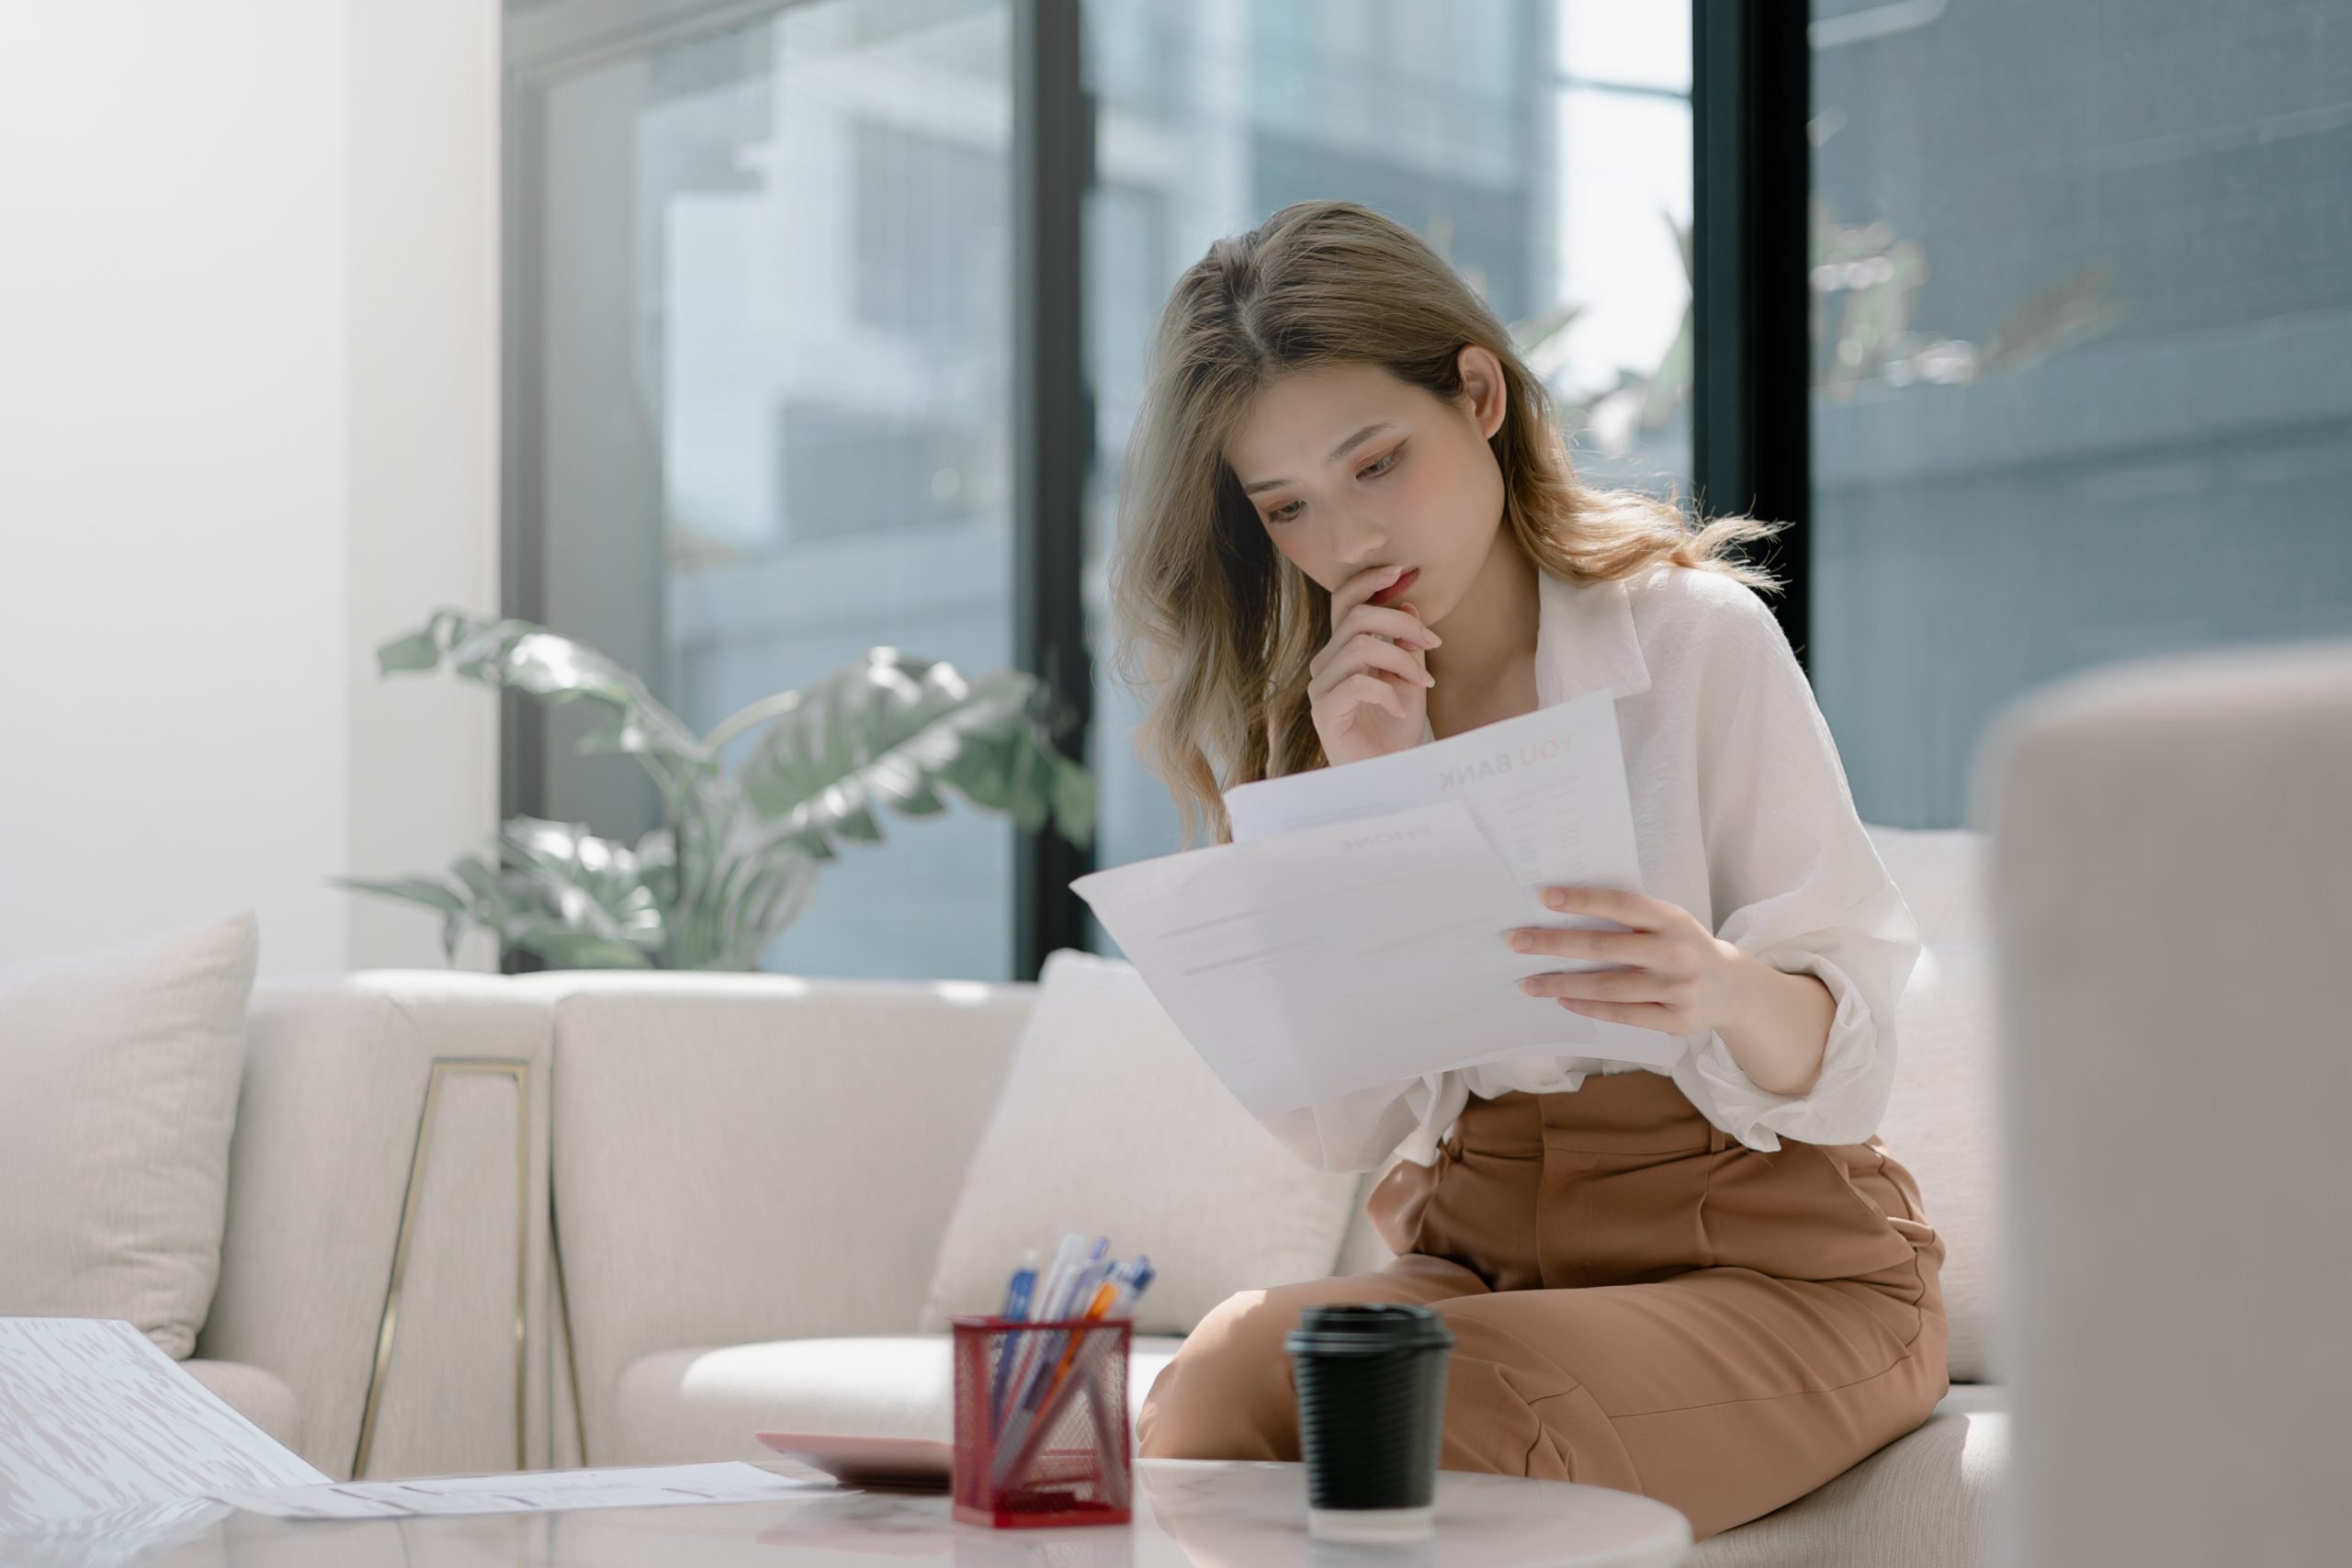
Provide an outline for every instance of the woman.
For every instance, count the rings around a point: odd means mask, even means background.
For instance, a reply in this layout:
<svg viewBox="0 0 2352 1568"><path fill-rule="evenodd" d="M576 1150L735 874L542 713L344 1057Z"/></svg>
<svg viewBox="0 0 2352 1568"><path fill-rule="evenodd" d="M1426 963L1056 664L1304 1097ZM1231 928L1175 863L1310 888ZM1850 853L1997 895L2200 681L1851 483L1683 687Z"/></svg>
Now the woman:
<svg viewBox="0 0 2352 1568"><path fill-rule="evenodd" d="M1623 928L1519 931L1517 950L1612 967L1534 976L1526 1003L1663 1032L1685 1047L1670 1069L1567 1054L1511 1059L1365 1090L1272 1119L1271 1130L1309 1162L1362 1171L1400 1156L1372 1193L1370 1217L1398 1258L1380 1271L1238 1294L1203 1321L1151 1389L1137 1427L1145 1456L1296 1459L1297 1429L1283 1337L1307 1303L1408 1301L1441 1314L1454 1335L1440 1464L1640 1491L1682 1509L1701 1540L1796 1499L1924 1421L1948 1389L1938 1237L1912 1178L1874 1135L1895 1068L1894 1005L1919 950L1917 930L1856 815L1833 742L1780 626L1755 590L1770 579L1726 553L1772 528L1740 517L1687 529L1670 503L1586 488L1573 473L1544 394L1491 311L1411 232L1351 203L1290 206L1251 232L1218 243L1180 279L1164 310L1125 470L1114 592L1125 674L1148 697L1142 745L1186 816L1228 837L1219 791L1238 783L1384 754L1606 688L1615 693L1645 890L1547 889L1547 904Z"/></svg>

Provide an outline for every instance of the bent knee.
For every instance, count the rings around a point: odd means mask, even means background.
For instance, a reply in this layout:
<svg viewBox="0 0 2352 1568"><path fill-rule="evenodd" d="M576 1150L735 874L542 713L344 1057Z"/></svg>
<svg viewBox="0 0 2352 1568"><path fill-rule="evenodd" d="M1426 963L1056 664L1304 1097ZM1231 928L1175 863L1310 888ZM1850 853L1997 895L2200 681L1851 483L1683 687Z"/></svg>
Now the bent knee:
<svg viewBox="0 0 2352 1568"><path fill-rule="evenodd" d="M1285 1340L1306 1309L1314 1306L1401 1302L1421 1304L1422 1296L1410 1283L1374 1273L1321 1279L1233 1293L1212 1309L1185 1337L1163 1376L1180 1366L1200 1371L1215 1368L1220 1381L1266 1381L1288 1390L1290 1356Z"/></svg>
<svg viewBox="0 0 2352 1568"><path fill-rule="evenodd" d="M1177 1359L1197 1365L1213 1361L1232 1375L1243 1375L1259 1369L1272 1376L1281 1377L1288 1355L1283 1342L1307 1303L1292 1294L1297 1287L1235 1292L1204 1315L1178 1348Z"/></svg>

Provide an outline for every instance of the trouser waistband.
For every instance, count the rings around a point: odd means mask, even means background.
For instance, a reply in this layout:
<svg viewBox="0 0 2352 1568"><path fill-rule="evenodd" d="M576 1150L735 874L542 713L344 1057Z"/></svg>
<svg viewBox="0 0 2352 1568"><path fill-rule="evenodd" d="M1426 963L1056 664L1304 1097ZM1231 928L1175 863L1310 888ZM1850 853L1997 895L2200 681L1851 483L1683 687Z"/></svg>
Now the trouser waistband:
<svg viewBox="0 0 2352 1568"><path fill-rule="evenodd" d="M1490 1099L1474 1098L1464 1106L1448 1144L1501 1156L1534 1156L1548 1148L1624 1154L1721 1150L1735 1141L1709 1121L1669 1077L1645 1069L1615 1074L1588 1073L1578 1089L1542 1094L1515 1091Z"/></svg>

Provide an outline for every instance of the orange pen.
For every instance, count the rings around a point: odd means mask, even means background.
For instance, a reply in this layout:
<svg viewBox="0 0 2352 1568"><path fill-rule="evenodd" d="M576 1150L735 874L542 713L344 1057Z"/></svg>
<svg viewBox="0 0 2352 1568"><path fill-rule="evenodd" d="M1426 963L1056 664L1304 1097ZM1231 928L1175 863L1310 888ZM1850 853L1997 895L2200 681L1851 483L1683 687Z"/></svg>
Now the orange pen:
<svg viewBox="0 0 2352 1568"><path fill-rule="evenodd" d="M1107 1279L1099 1287L1080 1317L1091 1320L1100 1318L1116 1297L1117 1286ZM1074 1332L1046 1388L1046 1398L1049 1400L1068 1371L1080 1346L1081 1336Z"/></svg>

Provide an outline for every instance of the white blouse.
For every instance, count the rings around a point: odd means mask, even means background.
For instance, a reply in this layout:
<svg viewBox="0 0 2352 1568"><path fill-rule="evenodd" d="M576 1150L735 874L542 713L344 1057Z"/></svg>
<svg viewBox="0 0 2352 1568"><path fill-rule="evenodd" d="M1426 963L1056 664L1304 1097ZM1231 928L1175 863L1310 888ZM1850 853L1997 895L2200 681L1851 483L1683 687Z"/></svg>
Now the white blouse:
<svg viewBox="0 0 2352 1568"><path fill-rule="evenodd" d="M1333 1170L1371 1170L1395 1152L1426 1166L1471 1096L1575 1091L1589 1073L1665 1072L1709 1122L1752 1149L1778 1151L1781 1134L1815 1144L1859 1143L1875 1133L1890 1095L1895 1065L1894 1007L1921 949L1917 927L1858 817L1831 735L1777 619L1755 591L1722 573L1666 564L1634 579L1577 584L1541 572L1536 673L1539 705L1554 705L1603 687L1614 691L1645 893L1685 908L1719 937L1781 970L1817 976L1837 1003L1816 1085L1807 1095L1771 1094L1750 1081L1716 1032L1684 1037L1682 1055L1668 1068L1581 1055L1524 1056L1371 1088L1265 1120L1270 1129L1303 1159Z"/></svg>

